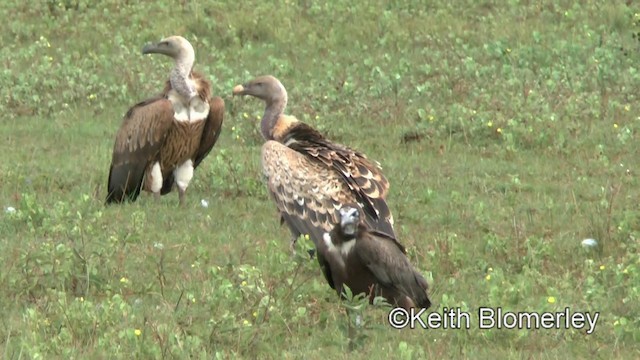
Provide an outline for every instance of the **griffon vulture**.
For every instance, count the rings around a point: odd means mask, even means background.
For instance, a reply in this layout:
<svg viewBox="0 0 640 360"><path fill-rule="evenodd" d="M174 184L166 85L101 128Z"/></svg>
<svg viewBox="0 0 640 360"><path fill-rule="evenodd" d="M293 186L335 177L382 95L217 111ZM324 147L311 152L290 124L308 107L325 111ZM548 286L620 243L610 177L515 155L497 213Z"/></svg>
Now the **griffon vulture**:
<svg viewBox="0 0 640 360"><path fill-rule="evenodd" d="M261 76L244 84L235 86L233 90L233 95L251 95L264 101L266 105L260 128L265 141L262 147L262 170L268 190L275 202L283 223L287 224L292 234L291 244L292 248L300 235L308 235L317 247L324 233L330 231L338 219L336 210L341 208L343 203L356 203L363 207L363 219L371 228L394 235L392 215L385 200L389 189L389 183L383 174L378 164L371 161L363 154L346 146L332 142L312 127L284 113L287 102L287 92L281 82L273 76ZM318 260L322 268L326 266L325 261L320 254ZM329 284L333 289L333 280L331 276L325 276Z"/></svg>
<svg viewBox="0 0 640 360"><path fill-rule="evenodd" d="M175 182L178 188L180 205L184 205L186 190L193 176L194 170L208 154L218 139L223 121L224 103L220 97L212 97L211 83L201 74L192 71L195 55L192 45L181 36L171 36L157 43L144 45L142 54L162 54L173 58L175 63L165 87L161 94L138 103L128 110L116 135L109 175L106 203L119 203L126 200L135 201L141 190L150 191L156 198L171 191Z"/></svg>

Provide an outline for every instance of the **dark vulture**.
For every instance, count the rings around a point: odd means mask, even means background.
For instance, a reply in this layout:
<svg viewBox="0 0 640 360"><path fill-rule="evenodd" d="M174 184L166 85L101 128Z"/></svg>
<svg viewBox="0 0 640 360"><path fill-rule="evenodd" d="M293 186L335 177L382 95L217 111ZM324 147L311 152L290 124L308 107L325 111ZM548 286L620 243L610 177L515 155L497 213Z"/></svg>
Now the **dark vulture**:
<svg viewBox="0 0 640 360"><path fill-rule="evenodd" d="M144 45L142 54L164 54L174 59L175 65L161 94L138 103L128 110L116 135L109 175L106 203L119 203L126 200L135 201L141 190L150 191L156 198L171 191L175 182L178 188L180 205L184 205L186 190L193 176L193 172L208 154L218 139L223 121L224 103L220 97L212 97L211 83L201 74L192 71L195 55L192 45L181 36L171 36L157 43Z"/></svg>
<svg viewBox="0 0 640 360"><path fill-rule="evenodd" d="M312 127L284 113L287 102L287 92L279 80L272 76L261 76L244 84L235 86L233 90L233 95L251 95L264 101L266 105L261 122L261 133L266 141L262 147L262 170L268 190L275 202L283 223L287 224L292 234L292 247L300 235L308 235L317 247L322 240L324 233L330 231L338 220L337 210L345 203L357 203L362 207L364 221L372 228L394 236L393 219L385 199L389 189L389 183L383 174L378 164L371 161L363 154L346 146L332 142ZM325 259L317 255L320 264L324 271L327 265ZM325 272L325 276L330 286L334 287L333 278Z"/></svg>
<svg viewBox="0 0 640 360"><path fill-rule="evenodd" d="M331 231L324 234L323 239L318 248L318 253L323 255L326 260L338 294L343 295L343 285L348 286L354 295L364 293L369 296L371 303L376 296L383 296L392 306L399 306L408 310L412 308L429 308L431 304L427 293L428 285L423 276L415 270L408 260L404 247L389 235L372 229L360 220L360 210L355 206L345 206L339 210L340 219Z"/></svg>

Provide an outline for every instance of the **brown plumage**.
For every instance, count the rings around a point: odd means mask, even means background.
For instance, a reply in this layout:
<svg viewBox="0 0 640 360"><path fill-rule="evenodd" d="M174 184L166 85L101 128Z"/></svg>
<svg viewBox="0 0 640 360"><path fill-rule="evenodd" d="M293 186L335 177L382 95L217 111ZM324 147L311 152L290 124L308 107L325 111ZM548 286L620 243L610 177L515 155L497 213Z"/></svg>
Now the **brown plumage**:
<svg viewBox="0 0 640 360"><path fill-rule="evenodd" d="M317 247L324 233L330 231L338 219L336 212L345 203L358 203L364 210L363 219L372 228L393 235L393 218L385 200L389 189L389 184L378 165L368 159L365 155L346 146L332 142L312 127L299 121L294 117L283 114L287 101L287 93L282 84L274 76L262 76L242 85L237 85L233 91L233 95L251 95L266 102L265 112L261 122L261 132L266 141L262 148L262 169L268 189L281 215L282 222L287 224L292 234L292 246L300 235L308 235ZM325 260L319 255L318 260L324 271L326 267ZM333 278L325 272L328 283L333 287Z"/></svg>
<svg viewBox="0 0 640 360"><path fill-rule="evenodd" d="M125 115L121 126L116 135L109 175L107 203L118 203L127 200L135 201L142 189L151 192L157 197L169 193L176 182L179 193L180 205L184 204L185 192L193 176L193 172L208 154L216 142L220 133L224 115L224 101L219 97L211 97L211 83L201 74L192 71L195 55L192 47L186 39L178 36L171 36L156 44L148 44L143 49L143 54L152 53L163 54L174 58L176 64L161 94L134 105Z"/></svg>
<svg viewBox="0 0 640 360"><path fill-rule="evenodd" d="M431 304L427 294L428 284L422 275L416 271L407 258L405 249L393 237L378 231L370 229L368 225L360 221L360 210L355 206L346 206L339 210L340 219L332 230L323 236L323 241L319 244L318 251L326 259L338 295L344 295L343 290L344 285L348 286L354 295L364 293L369 296L371 303L376 296L383 296L391 305L406 308L428 308Z"/></svg>

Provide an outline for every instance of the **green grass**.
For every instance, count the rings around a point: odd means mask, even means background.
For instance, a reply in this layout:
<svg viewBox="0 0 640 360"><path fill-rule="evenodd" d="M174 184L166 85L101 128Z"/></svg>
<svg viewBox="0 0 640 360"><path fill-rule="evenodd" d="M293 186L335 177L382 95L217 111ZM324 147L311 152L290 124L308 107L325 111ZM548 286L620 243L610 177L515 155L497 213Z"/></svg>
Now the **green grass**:
<svg viewBox="0 0 640 360"><path fill-rule="evenodd" d="M0 212L0 357L8 359L97 358L389 358L640 358L640 194L638 145L640 72L640 9L613 2L458 1L451 4L410 0L391 2L314 1L134 2L117 0L20 2L12 0L0 4L0 58L4 64L0 79L0 206L17 208L16 213ZM481 305L516 311L599 311L596 333L586 336L583 330L479 330L475 319L470 329L391 330L386 321L387 309L371 306L363 309L366 323L349 346L346 308L324 281L316 263L289 254L287 228L279 226L277 215L260 179L258 118L264 106L255 99L231 99L231 87L262 74L275 74L290 91L288 112L381 162L392 185L389 199L400 241L407 246L411 260L430 281L434 311L452 307L475 313ZM113 137L128 107L160 90L172 64L166 58L141 56L143 43L173 34L184 35L195 45L198 68L213 80L214 92L224 97L227 109L223 132L217 145L198 171L187 193L189 206L178 208L174 192L157 203L147 194L131 205L103 207ZM594 252L581 249L581 240L592 237L601 245Z"/></svg>

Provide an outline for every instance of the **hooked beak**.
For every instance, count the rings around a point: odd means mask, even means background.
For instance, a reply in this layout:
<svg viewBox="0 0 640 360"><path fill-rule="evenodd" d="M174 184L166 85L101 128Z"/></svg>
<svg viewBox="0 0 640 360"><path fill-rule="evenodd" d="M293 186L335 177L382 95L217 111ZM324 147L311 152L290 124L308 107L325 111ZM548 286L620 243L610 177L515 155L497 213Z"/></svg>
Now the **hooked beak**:
<svg viewBox="0 0 640 360"><path fill-rule="evenodd" d="M142 53L143 55L147 54L151 54L155 53L159 54L170 55L169 50L167 46L160 46L160 43L146 43L142 49Z"/></svg>
<svg viewBox="0 0 640 360"><path fill-rule="evenodd" d="M233 89L233 96L236 96L245 95L245 91L246 91L245 87L242 85L236 85Z"/></svg>

